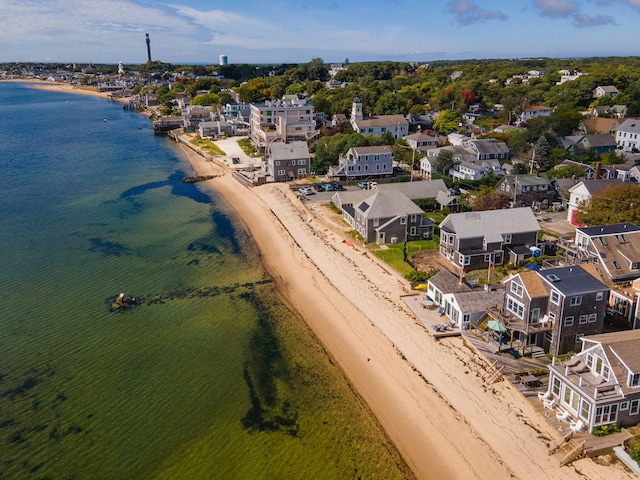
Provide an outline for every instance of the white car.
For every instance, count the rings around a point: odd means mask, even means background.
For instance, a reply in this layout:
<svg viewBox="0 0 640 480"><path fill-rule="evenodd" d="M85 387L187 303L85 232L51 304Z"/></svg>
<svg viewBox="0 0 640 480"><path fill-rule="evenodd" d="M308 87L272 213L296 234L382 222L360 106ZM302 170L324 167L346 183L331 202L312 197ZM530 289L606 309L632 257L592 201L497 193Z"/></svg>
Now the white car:
<svg viewBox="0 0 640 480"><path fill-rule="evenodd" d="M301 187L300 189L299 187L299 192L304 195L311 195L315 193L312 188L308 187Z"/></svg>

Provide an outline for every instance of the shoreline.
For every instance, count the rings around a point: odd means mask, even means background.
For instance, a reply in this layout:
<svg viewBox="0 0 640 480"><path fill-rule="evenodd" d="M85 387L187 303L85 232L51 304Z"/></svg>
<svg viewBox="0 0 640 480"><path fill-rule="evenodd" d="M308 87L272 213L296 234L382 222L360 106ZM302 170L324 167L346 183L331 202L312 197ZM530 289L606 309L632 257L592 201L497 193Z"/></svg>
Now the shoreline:
<svg viewBox="0 0 640 480"><path fill-rule="evenodd" d="M207 160L188 147L179 143L185 159L198 175L222 175L202 183L220 194L234 211L255 242L262 262L284 298L301 316L343 371L353 389L365 402L417 478L486 479L531 478L568 479L591 478L630 479L635 477L619 464L604 467L589 459L581 459L561 469L556 458L548 456L548 447L562 437L507 380L485 388L480 378L487 363L463 338L434 340L403 304L400 297L409 293L408 282L384 267L365 249L345 246L340 233L330 229L320 207L303 205L286 184L272 184L248 189L234 179L227 168ZM108 94L77 89L71 86L46 82L33 87L106 98Z"/></svg>

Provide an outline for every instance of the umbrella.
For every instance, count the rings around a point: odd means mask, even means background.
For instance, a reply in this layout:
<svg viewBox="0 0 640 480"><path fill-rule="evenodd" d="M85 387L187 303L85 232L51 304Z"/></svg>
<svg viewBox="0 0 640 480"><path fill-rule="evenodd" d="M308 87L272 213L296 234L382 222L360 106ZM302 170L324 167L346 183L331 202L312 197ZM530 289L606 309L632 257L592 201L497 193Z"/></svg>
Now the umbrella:
<svg viewBox="0 0 640 480"><path fill-rule="evenodd" d="M503 324L496 320L489 320L487 324L488 328L498 332L503 332L507 330L507 329Z"/></svg>

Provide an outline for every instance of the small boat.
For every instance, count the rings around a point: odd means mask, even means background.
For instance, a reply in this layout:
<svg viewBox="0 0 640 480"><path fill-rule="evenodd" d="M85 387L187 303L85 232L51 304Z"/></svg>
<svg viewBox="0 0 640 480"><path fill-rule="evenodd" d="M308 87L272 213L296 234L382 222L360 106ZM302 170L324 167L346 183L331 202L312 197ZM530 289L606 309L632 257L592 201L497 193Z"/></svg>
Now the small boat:
<svg viewBox="0 0 640 480"><path fill-rule="evenodd" d="M105 118L104 117L102 121L104 122L107 122L107 119Z"/></svg>

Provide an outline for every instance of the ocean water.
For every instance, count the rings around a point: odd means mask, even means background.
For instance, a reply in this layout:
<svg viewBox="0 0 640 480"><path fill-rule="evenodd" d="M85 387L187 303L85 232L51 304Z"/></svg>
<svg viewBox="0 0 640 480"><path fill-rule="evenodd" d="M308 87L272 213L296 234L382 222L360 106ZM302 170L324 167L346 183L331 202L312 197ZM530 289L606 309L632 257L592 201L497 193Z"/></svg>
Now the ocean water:
<svg viewBox="0 0 640 480"><path fill-rule="evenodd" d="M411 478L410 472L362 401L354 394L341 373L301 319L283 303L260 263L254 245L221 198L181 179L192 172L177 148L169 139L154 135L148 118L102 99L34 89L23 83L0 83L0 390L0 479L270 479ZM111 308L119 292L137 298L137 304L125 310Z"/></svg>

